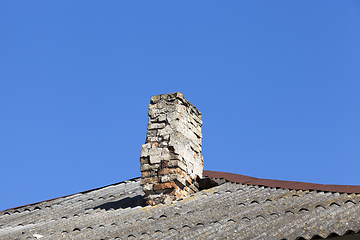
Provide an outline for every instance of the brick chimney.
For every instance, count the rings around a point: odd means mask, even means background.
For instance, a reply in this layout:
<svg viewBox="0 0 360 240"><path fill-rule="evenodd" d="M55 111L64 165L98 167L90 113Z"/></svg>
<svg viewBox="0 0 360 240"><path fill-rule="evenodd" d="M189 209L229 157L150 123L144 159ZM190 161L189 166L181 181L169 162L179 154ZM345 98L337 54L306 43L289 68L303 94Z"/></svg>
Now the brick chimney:
<svg viewBox="0 0 360 240"><path fill-rule="evenodd" d="M141 146L140 160L142 176L141 179L141 184L145 193L145 198L148 205L155 205L159 203L167 203L184 197L197 192L199 187L198 182L199 178L202 178L203 166L203 157L201 153L202 138L201 127L202 126L201 113L190 103L186 100L180 92L151 96L148 113L149 119L147 129L146 143Z"/></svg>

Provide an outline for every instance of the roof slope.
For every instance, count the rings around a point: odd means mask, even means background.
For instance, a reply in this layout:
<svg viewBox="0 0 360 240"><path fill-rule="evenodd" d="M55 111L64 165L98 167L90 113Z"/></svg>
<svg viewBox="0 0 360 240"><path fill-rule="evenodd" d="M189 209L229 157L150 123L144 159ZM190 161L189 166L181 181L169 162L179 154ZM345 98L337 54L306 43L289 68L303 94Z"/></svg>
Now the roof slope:
<svg viewBox="0 0 360 240"><path fill-rule="evenodd" d="M318 184L310 183L279 180L265 179L256 178L243 175L223 172L212 171L204 170L203 175L212 178L222 178L235 183L239 183L252 185L256 185L270 187L299 190L313 190L329 192L350 193L360 193L360 186L350 185L340 185Z"/></svg>
<svg viewBox="0 0 360 240"><path fill-rule="evenodd" d="M142 189L139 178L131 180L81 193L8 210L0 212L0 239L34 239L44 237L44 239L129 239L133 238L146 239L223 239L227 237L234 239L299 239L303 238L309 239L315 236L327 237L331 235L343 235L351 231L357 233L360 229L360 194L302 190L294 190L241 183L224 181L221 185L201 191L187 198L166 205L144 206ZM203 172L207 175L216 174L220 177L219 173L211 172ZM225 172L222 177L226 178Z"/></svg>

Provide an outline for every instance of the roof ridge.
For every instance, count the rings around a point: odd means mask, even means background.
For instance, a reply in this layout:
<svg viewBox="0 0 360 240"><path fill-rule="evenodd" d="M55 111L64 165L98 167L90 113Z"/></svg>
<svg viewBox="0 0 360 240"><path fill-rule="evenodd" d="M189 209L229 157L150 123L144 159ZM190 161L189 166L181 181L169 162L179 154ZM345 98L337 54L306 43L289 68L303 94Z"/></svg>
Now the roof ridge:
<svg viewBox="0 0 360 240"><path fill-rule="evenodd" d="M120 185L118 184L126 183L132 181L140 181L140 177L136 177L130 179L115 183L114 183L100 187L79 192L63 196L53 198L41 201L23 205L11 208L6 209L4 210L0 210L0 213L7 211L12 210L18 209L23 207L30 206L46 202L64 198L72 196L79 194L82 194L94 191L108 187L113 186Z"/></svg>
<svg viewBox="0 0 360 240"><path fill-rule="evenodd" d="M360 186L354 185L342 185L322 184L302 182L281 180L265 179L252 177L239 174L215 171L204 170L202 175L212 178L222 178L230 182L246 184L251 185L255 185L268 187L289 189L298 190L312 190L328 192L349 193L360 193Z"/></svg>
<svg viewBox="0 0 360 240"><path fill-rule="evenodd" d="M243 184L263 186L267 187L288 189L299 190L312 190L328 192L349 193L349 194L353 193L360 194L360 186L356 185L342 185L322 184L302 182L282 180L267 179L257 178L239 174L224 172L217 171L203 170L204 177L215 178L221 178L234 183L239 183ZM27 206L30 206L62 198L64 198L78 194L82 194L108 187L140 179L140 177L136 177L131 179L111 184L105 186L67 195L33 203L2 210L1 209L0 213L3 212L20 208Z"/></svg>

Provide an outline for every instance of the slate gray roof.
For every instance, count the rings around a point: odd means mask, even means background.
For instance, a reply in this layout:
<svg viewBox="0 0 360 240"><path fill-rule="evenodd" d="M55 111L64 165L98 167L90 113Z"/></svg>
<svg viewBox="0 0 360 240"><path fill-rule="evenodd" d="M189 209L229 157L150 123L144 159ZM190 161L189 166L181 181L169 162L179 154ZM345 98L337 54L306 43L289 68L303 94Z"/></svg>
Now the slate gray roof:
<svg viewBox="0 0 360 240"><path fill-rule="evenodd" d="M360 229L360 195L356 194L302 190L293 190L255 185L251 185L226 181L221 185L201 191L182 200L165 205L150 206L144 206L142 189L140 185L140 177L131 180L89 191L25 206L7 210L0 212L0 239L145 239L290 239L310 239L319 236L323 238L333 236L341 236L348 233L358 233Z"/></svg>

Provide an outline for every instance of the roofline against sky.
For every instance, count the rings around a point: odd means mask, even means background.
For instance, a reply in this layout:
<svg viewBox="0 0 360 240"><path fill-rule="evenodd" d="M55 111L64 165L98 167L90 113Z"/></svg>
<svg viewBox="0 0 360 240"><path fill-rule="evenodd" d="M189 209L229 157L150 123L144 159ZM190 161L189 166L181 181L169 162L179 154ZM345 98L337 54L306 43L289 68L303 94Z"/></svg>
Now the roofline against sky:
<svg viewBox="0 0 360 240"><path fill-rule="evenodd" d="M352 185L339 185L319 184L311 183L280 180L264 179L246 176L244 175L224 172L220 172L214 171L204 170L202 175L212 178L222 178L226 180L231 182L251 185L255 185L268 187L288 189L299 190L312 190L328 192L350 193L360 193L360 186Z"/></svg>
<svg viewBox="0 0 360 240"><path fill-rule="evenodd" d="M216 178L220 178L234 183L238 183L250 185L254 185L267 187L288 189L297 190L302 190L330 192L346 193L351 194L355 194L360 193L360 186L354 185L337 185L319 184L311 183L280 180L264 179L247 176L244 175L217 171L203 170L203 177ZM135 178L112 184L101 187L80 192L64 196L46 200L34 203L28 204L7 209L0 211L0 213L3 212L37 204L57 199L72 196L72 195L85 193L96 190L106 187L123 183L123 182L130 181L134 180L141 177Z"/></svg>

